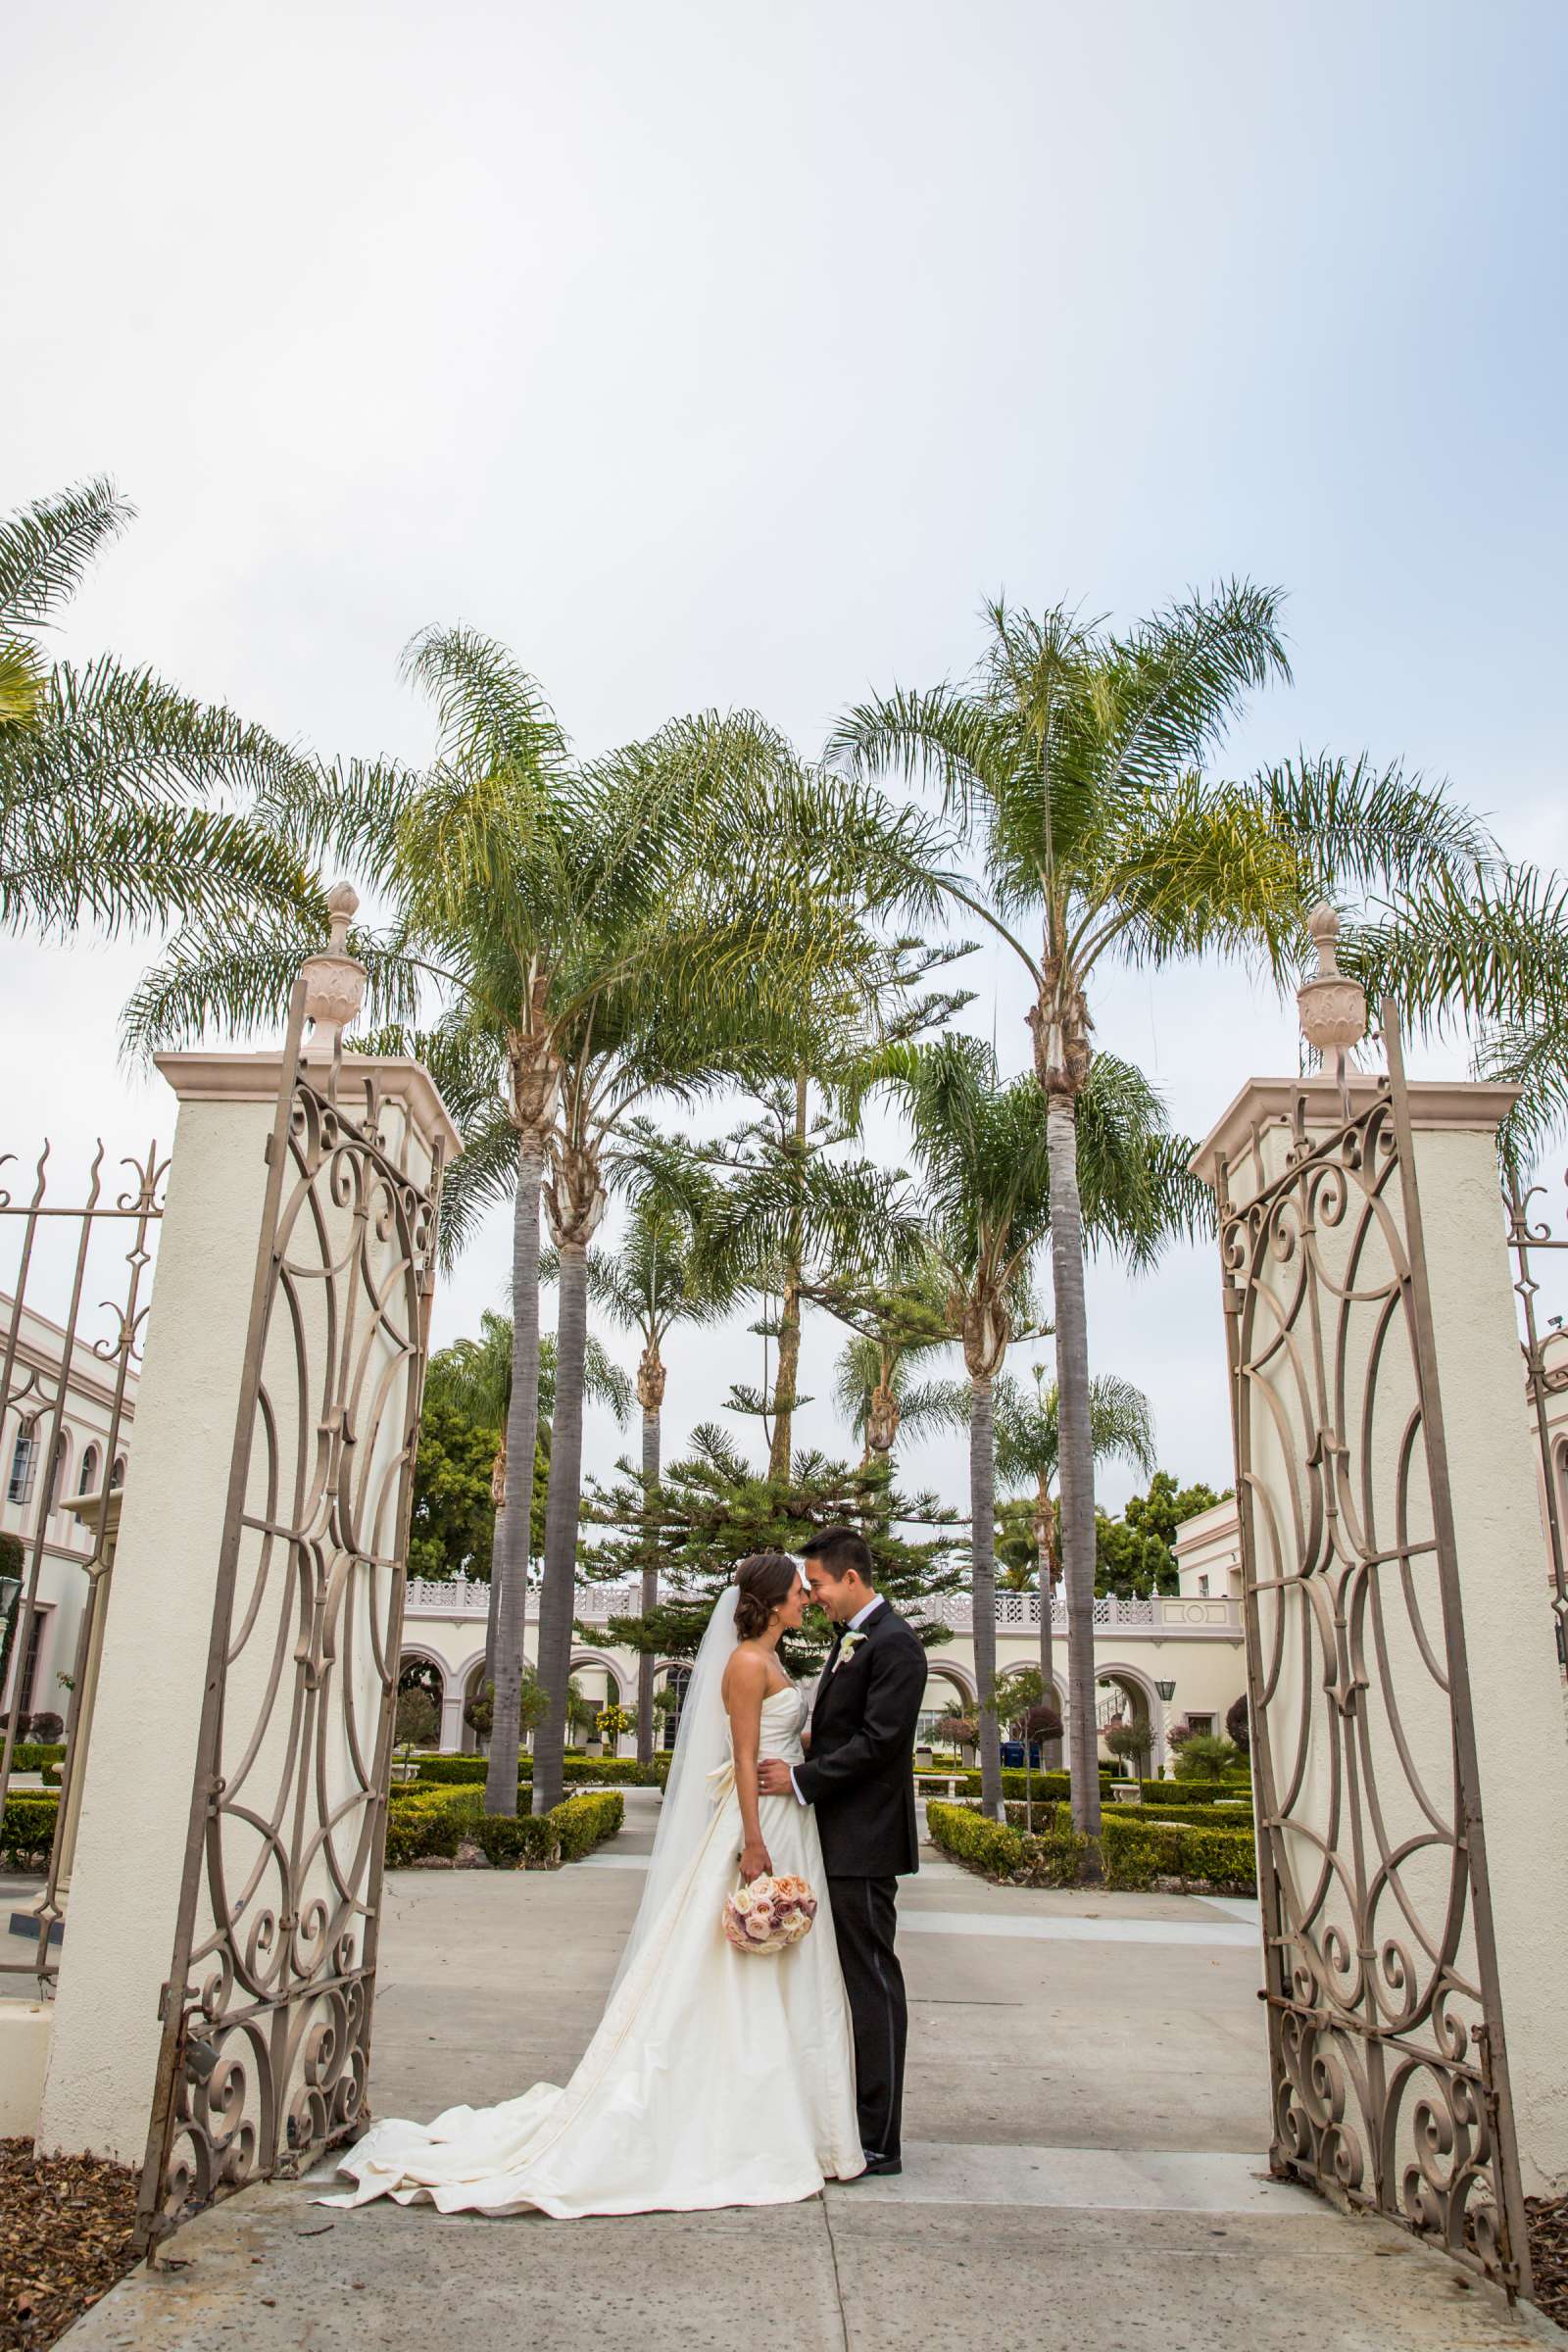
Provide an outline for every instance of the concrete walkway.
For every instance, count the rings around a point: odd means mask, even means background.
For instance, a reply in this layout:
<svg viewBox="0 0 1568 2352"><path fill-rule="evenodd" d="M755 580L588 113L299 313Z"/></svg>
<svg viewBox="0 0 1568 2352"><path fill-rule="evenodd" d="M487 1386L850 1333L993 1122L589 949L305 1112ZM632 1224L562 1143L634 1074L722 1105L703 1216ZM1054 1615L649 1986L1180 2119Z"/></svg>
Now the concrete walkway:
<svg viewBox="0 0 1568 2352"><path fill-rule="evenodd" d="M1304 2192L1266 2178L1267 2112L1255 1922L1246 1904L994 1888L926 1852L929 1865L904 1891L902 1942L912 2002L905 2174L784 2209L586 2222L447 2220L383 2204L350 2214L323 2212L301 2185L261 2187L227 2202L181 2231L167 2251L183 2268L134 2274L68 2335L72 2352L332 2351L374 2343L389 2352L519 2352L775 2344L792 2352L1294 2352L1316 2343L1344 2352L1450 2352L1554 2343L1568 2339L1388 2225L1344 2220ZM634 1791L625 1832L612 1849L554 1876L406 1871L390 1879L372 2080L376 2112L426 2115L459 2100L484 2104L541 2079L564 2081L594 2028L640 1887L653 1806Z"/></svg>

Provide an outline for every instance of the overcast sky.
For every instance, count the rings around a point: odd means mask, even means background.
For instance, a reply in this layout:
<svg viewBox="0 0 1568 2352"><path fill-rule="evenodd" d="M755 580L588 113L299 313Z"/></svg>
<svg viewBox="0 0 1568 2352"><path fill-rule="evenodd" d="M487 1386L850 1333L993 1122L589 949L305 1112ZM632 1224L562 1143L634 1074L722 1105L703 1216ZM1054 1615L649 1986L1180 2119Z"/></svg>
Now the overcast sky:
<svg viewBox="0 0 1568 2352"><path fill-rule="evenodd" d="M812 751L846 700L967 668L986 593L1133 616L1189 586L1238 571L1286 585L1296 688L1265 697L1234 739L1237 768L1309 745L1408 757L1488 811L1511 853L1560 863L1568 837L1560 753L1564 613L1564 11L1560 6L1261 0L779 1L765 10L705 0L283 5L57 2L8 24L0 133L11 196L0 506L107 470L141 511L73 612L68 650L110 646L320 750L423 754L429 720L396 681L398 650L421 624L466 620L509 642L590 752L697 706L755 705ZM4 949L6 1147L169 1132L167 1090L117 1065L116 1014L149 948ZM1095 1360L1149 1390L1167 1467L1229 1483L1218 1290L1211 1251L1188 1251L1137 1286L1101 1268L1090 1291ZM1121 978L1097 998L1100 1037L1152 1071L1181 1127L1201 1135L1249 1073L1295 1067L1294 1018L1237 974ZM732 1336L671 1345L668 1444L760 1366L741 1317ZM436 1336L471 1329L506 1279L499 1221L441 1295ZM1025 1067L1021 991L990 954L973 961L974 1022ZM906 1463L960 1499L962 1447L945 1440ZM803 1386L826 1398L837 1333L808 1327ZM595 1420L590 1466L609 1467L617 1440ZM820 1404L801 1434L844 1446Z"/></svg>

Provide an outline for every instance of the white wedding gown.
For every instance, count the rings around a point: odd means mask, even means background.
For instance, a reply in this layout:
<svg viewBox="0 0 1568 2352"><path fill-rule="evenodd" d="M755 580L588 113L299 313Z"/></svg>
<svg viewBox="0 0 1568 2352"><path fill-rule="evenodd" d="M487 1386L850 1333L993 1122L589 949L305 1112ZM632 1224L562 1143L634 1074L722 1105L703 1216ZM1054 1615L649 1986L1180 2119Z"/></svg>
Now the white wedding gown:
<svg viewBox="0 0 1568 2352"><path fill-rule="evenodd" d="M534 2208L557 2219L785 2203L810 2197L831 2178L850 2179L864 2170L857 2119L851 2028L813 1814L792 1796L760 1799L760 1826L775 1871L806 1877L819 1899L814 1928L798 1945L778 1955L739 1954L720 1932L723 1901L737 1884L741 1824L731 1766L716 1774L713 1815L693 1858L612 1993L593 2039L564 2090L542 2082L515 2099L488 2108L453 2107L425 2126L391 2119L377 2123L338 2163L357 2184L349 2194L320 2201L351 2206L387 2194L403 2202L426 2198L442 2211L502 2215ZM760 1754L800 1762L807 1700L793 1688L770 1694L762 1705Z"/></svg>

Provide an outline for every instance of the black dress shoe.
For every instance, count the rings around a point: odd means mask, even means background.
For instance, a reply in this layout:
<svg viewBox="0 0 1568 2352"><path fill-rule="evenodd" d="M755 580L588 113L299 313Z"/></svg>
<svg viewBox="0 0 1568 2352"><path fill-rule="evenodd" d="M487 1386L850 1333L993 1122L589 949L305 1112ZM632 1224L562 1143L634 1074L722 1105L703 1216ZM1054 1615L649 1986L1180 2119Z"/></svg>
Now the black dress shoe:
<svg viewBox="0 0 1568 2352"><path fill-rule="evenodd" d="M871 2151L863 2151L865 2158L864 2172L855 2178L886 2177L902 2175L902 2159L898 2156L890 2156Z"/></svg>

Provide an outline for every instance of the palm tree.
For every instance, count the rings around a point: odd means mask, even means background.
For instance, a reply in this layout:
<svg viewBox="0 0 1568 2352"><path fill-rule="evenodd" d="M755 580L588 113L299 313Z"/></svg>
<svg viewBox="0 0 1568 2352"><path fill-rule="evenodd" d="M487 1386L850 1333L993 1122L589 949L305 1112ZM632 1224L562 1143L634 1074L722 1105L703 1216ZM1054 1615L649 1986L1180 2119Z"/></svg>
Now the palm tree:
<svg viewBox="0 0 1568 2352"><path fill-rule="evenodd" d="M891 1465L892 1450L901 1437L916 1437L956 1425L952 1401L955 1384L948 1380L914 1380L907 1368L910 1349L892 1351L871 1334L855 1334L842 1349L836 1368L834 1401L862 1442L862 1468L881 1462ZM941 1345L949 1344L953 1335L943 1326Z"/></svg>
<svg viewBox="0 0 1568 2352"><path fill-rule="evenodd" d="M828 1292L823 1301L852 1334L838 1360L834 1401L863 1441L863 1463L888 1462L902 1427L930 1426L928 1403L945 1385L914 1383L906 1369L914 1359L951 1344L947 1307L948 1282L939 1259L923 1249L900 1279L873 1267L870 1281Z"/></svg>
<svg viewBox="0 0 1568 2352"><path fill-rule="evenodd" d="M722 1179L710 1185L697 1229L697 1260L707 1279L734 1291L755 1290L764 1300L763 1336L777 1342L771 1387L732 1389L731 1408L762 1417L769 1427L768 1477L778 1483L791 1475L794 1418L805 1402L799 1387L803 1307L864 1295L875 1276L891 1279L917 1259L921 1236L898 1174L865 1157L837 1157L856 1131L829 1106L813 1107L810 1076L803 1065L791 1075L757 1087L760 1114L699 1156L699 1165ZM772 1300L779 1302L776 1321L765 1311Z"/></svg>
<svg viewBox="0 0 1568 2352"><path fill-rule="evenodd" d="M509 1461L532 1460L537 1420L539 1213L545 1189L563 1260L560 1398L540 1632L542 1680L564 1690L585 1343L581 1266L604 1201L596 1156L606 1124L689 1063L694 1028L711 1044L725 1022L794 1024L818 976L831 971L849 1002L875 992L887 960L854 917L924 845L919 819L836 777L808 776L775 734L748 715L674 720L650 741L585 763L576 760L539 685L494 641L458 628L424 633L408 649L404 670L437 705L437 755L426 774L362 761L314 772L273 798L270 818L316 857L350 860L391 907L388 929L350 937L369 973L371 1018L407 1023L430 985L449 1006L426 1051L443 1092L454 1069L468 1096L465 1147L443 1194L443 1246L450 1257L492 1200L512 1200L514 1362L506 1438ZM191 926L131 1000L125 1030L132 1046L175 1042L216 1017L241 1028L277 1019L310 938L280 922L236 943L207 926ZM515 1810L527 1529L524 1515L509 1510L499 1530L495 1723L485 1802L492 1811ZM544 1729L535 1800L552 1801L561 1743L559 1714Z"/></svg>
<svg viewBox="0 0 1568 2352"><path fill-rule="evenodd" d="M484 1428L498 1432L491 1478L491 1494L497 1515L493 1538L484 1682L493 1683L499 1579L496 1572L502 1519L510 1504L506 1429L509 1421L514 1351L513 1326L510 1317L485 1309L479 1339L461 1338L431 1356L426 1383L427 1393L445 1398ZM590 1399L607 1405L620 1424L629 1414L632 1395L631 1382L595 1337L589 1336L585 1358L585 1391ZM539 1342L537 1453L549 1458L556 1393L557 1351L554 1336L544 1333ZM531 1516L525 1527L526 1558L532 1556ZM530 1475L526 1494L530 1510L533 1481Z"/></svg>
<svg viewBox="0 0 1568 2352"><path fill-rule="evenodd" d="M1056 1382L1046 1382L1043 1367L1035 1365L1032 1393L1007 1373L997 1382L995 1401L998 1475L1004 1489L1033 1489L1033 1537L1038 1559L1040 1629L1040 1670L1047 1698L1054 1692L1052 1617L1054 1586L1060 1574L1055 1493L1059 1472L1059 1392ZM1120 1459L1152 1476L1156 1464L1152 1408L1145 1394L1131 1384L1110 1375L1096 1375L1090 1382L1090 1436L1096 1461Z"/></svg>
<svg viewBox="0 0 1568 2352"><path fill-rule="evenodd" d="M641 1412L641 1473L645 1494L651 1499L662 1471L662 1414L667 1377L662 1344L679 1323L710 1324L723 1314L733 1295L701 1274L695 1261L691 1226L679 1200L665 1188L645 1180L635 1200L619 1249L614 1254L593 1253L587 1265L589 1302L643 1342L636 1377L636 1394ZM639 1760L652 1761L655 1727L653 1684L656 1662L651 1652L639 1657L637 1708ZM642 1572L641 1608L645 1614L658 1605L659 1574L657 1542L652 1542Z"/></svg>
<svg viewBox="0 0 1568 2352"><path fill-rule="evenodd" d="M914 1155L926 1183L922 1209L933 1251L949 1277L949 1330L962 1345L968 1389L973 1629L982 1730L982 1803L994 1813L1002 1801L995 1706L995 1387L1009 1345L1040 1327L1030 1295L1033 1261L1051 1231L1055 1185L1048 1108L1032 1079L1001 1082L994 1050L972 1037L953 1035L925 1048L899 1046L883 1056L883 1072L909 1119ZM1169 1136L1162 1103L1139 1072L1105 1054L1084 1087L1079 1198L1083 1233L1115 1248L1133 1264L1149 1264L1168 1237L1200 1227L1209 1212L1207 1193L1185 1170L1190 1149ZM1069 1610L1069 1656L1075 1719L1080 1683L1087 1679L1090 1732L1094 1730L1093 1576L1086 1609Z"/></svg>
<svg viewBox="0 0 1568 2352"><path fill-rule="evenodd" d="M1070 1627L1092 1617L1096 1547L1080 1141L1081 1111L1094 1061L1089 993L1104 963L1149 966L1214 952L1262 957L1282 981L1302 958L1305 914L1314 893L1348 876L1414 891L1442 878L1470 877L1491 847L1483 828L1418 778L1324 759L1293 762L1241 784L1213 780L1203 771L1248 693L1290 674L1279 627L1280 593L1242 582L1177 604L1121 636L1058 604L1037 619L998 602L988 606L989 642L968 683L894 692L851 710L837 727L830 752L853 775L898 773L929 780L977 834L987 871L983 889L947 877L946 895L989 923L1026 967L1034 997L1028 1017L1051 1138L1051 1244L1059 1390L1061 1544ZM1099 1833L1092 1652L1085 1640L1070 1644L1074 1826L1093 1839ZM1013 926L1021 916L1039 922L1038 954Z"/></svg>
<svg viewBox="0 0 1568 2352"><path fill-rule="evenodd" d="M298 765L296 755L223 707L203 706L143 669L127 668L105 654L82 665L45 660L41 639L100 550L128 525L135 511L100 478L0 518L0 926L57 936L86 921L108 932L197 915L243 923L260 910L283 906L325 927L324 906L289 847L234 806L210 806L214 796L249 800L274 792Z"/></svg>

